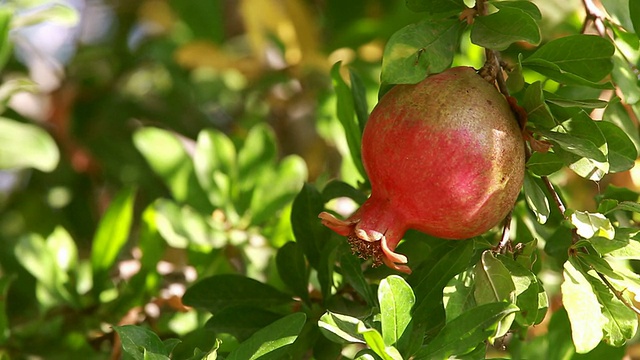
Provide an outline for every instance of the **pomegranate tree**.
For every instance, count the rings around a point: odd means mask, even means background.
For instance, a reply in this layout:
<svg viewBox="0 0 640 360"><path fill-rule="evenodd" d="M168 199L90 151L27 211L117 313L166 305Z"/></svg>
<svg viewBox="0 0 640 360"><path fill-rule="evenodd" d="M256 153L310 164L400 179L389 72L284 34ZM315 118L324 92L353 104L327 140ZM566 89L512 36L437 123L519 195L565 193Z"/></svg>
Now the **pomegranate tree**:
<svg viewBox="0 0 640 360"><path fill-rule="evenodd" d="M523 182L524 170L524 144L521 130L508 103L495 87L483 79L471 67L457 67L429 77L416 85L397 85L383 96L369 117L362 139L362 160L371 183L371 196L349 219L341 220L326 212L320 214L323 224L340 234L348 237L352 250L364 258L373 258L374 266L384 263L390 267L408 273L407 257L393 251L408 229L415 229L436 237L448 239L467 239L484 233L503 220L513 206Z"/></svg>

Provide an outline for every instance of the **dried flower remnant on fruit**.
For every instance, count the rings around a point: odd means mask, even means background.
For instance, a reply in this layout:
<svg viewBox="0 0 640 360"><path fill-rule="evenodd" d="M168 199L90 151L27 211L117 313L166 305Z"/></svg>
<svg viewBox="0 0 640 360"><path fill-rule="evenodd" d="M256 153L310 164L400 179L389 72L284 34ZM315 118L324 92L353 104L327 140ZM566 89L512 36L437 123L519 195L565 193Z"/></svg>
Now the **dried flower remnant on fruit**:
<svg viewBox="0 0 640 360"><path fill-rule="evenodd" d="M362 159L372 186L371 196L355 213L345 220L341 220L326 212L319 214L323 224L339 234L347 237L352 250L361 257L373 259L374 266L382 263L399 271L410 273L407 257L394 251L408 229L414 229L443 239L465 239L480 235L500 223L513 206L522 185L524 174L524 144L521 130L508 103L495 87L483 80L471 67L457 67L429 77L416 85L398 85L385 94L371 114L364 131L362 143Z"/></svg>

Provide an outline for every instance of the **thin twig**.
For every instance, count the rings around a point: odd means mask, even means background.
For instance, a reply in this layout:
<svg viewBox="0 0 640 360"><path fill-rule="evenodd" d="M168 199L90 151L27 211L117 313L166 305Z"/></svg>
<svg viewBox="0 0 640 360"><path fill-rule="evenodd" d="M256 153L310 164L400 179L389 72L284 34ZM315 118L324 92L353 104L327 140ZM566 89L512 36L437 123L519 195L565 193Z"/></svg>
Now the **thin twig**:
<svg viewBox="0 0 640 360"><path fill-rule="evenodd" d="M504 254L507 249L510 242L510 228L512 217L512 211L513 213L512 209L507 215L504 220L503 227L503 231L501 240L498 245L496 249L498 253Z"/></svg>
<svg viewBox="0 0 640 360"><path fill-rule="evenodd" d="M560 197L558 193L553 186L553 185L550 181L547 176L541 176L541 179L552 196L557 208L565 219L566 219L566 208Z"/></svg>
<svg viewBox="0 0 640 360"><path fill-rule="evenodd" d="M596 272L597 274L600 278L614 295L617 298L626 306L637 314L640 315L640 309L639 309L632 303L627 300L609 281L606 277L606 276L601 273L597 271Z"/></svg>

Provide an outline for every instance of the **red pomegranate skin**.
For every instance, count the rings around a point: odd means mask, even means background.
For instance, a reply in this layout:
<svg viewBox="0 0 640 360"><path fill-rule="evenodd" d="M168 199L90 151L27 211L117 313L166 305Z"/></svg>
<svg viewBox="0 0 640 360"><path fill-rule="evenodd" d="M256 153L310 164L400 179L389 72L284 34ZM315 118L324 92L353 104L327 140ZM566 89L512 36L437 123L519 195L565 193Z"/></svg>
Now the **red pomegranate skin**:
<svg viewBox="0 0 640 360"><path fill-rule="evenodd" d="M320 214L323 224L340 234L348 237L353 251L365 258L373 257L374 265L384 263L395 270L410 273L406 256L393 252L408 229L414 229L436 237L447 239L467 239L485 233L504 219L514 204L522 185L524 174L524 143L521 130L508 103L495 87L484 80L471 67L457 67L429 77L416 85L397 85L384 95L372 112L365 127L362 142L362 159L372 187L370 198L348 219L341 220L326 212Z"/></svg>

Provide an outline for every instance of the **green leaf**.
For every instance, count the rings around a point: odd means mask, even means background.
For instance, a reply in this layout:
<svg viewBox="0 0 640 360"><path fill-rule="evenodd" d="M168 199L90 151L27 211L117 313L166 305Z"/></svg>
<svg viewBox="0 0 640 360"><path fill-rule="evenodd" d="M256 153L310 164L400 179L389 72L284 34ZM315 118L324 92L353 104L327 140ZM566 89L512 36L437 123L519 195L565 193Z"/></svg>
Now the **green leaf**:
<svg viewBox="0 0 640 360"><path fill-rule="evenodd" d="M547 176L552 174L560 170L565 164L561 161L555 153L551 152L544 153L538 152L534 152L531 156L527 162L527 169L533 173L539 176Z"/></svg>
<svg viewBox="0 0 640 360"><path fill-rule="evenodd" d="M369 306L374 307L378 307L376 295L371 286L363 274L361 260L352 254L344 251L340 257L340 267L342 271L342 274L346 281L362 296Z"/></svg>
<svg viewBox="0 0 640 360"><path fill-rule="evenodd" d="M616 233L613 239L609 239L597 236L590 239L589 241L596 251L602 256L606 255L610 257L622 259L636 259L640 260L640 242L635 239L631 238L631 236L635 236L638 232L638 230L626 228L617 228Z"/></svg>
<svg viewBox="0 0 640 360"><path fill-rule="evenodd" d="M9 323L9 319L7 311L7 294L11 283L15 280L15 276L5 276L0 277L0 345L4 345L11 336L11 324Z"/></svg>
<svg viewBox="0 0 640 360"><path fill-rule="evenodd" d="M534 18L528 13L516 7L511 7L505 6L495 13L485 16L480 16L475 19L471 32L471 42L479 46L495 50L505 50L512 44L519 41L525 41L533 45L538 45L541 40L540 30Z"/></svg>
<svg viewBox="0 0 640 360"><path fill-rule="evenodd" d="M196 176L200 184L207 194L209 200L214 207L221 207L225 205L230 201L232 184L235 179L234 173L236 170L236 151L234 145L228 137L219 131L208 129L200 132L198 136L195 153L193 160Z"/></svg>
<svg viewBox="0 0 640 360"><path fill-rule="evenodd" d="M300 247L303 251L312 267L317 268L319 264L320 256L320 250L330 237L330 230L321 224L317 216L324 210L324 202L318 190L312 184L305 184L294 200L291 215L291 226L297 242Z"/></svg>
<svg viewBox="0 0 640 360"><path fill-rule="evenodd" d="M135 195L135 190L130 188L123 190L114 198L100 221L92 242L91 259L91 263L93 271L94 287L95 291L100 291L104 285L103 282L107 279L109 272L117 260L119 254L128 239L131 226L133 219L133 210Z"/></svg>
<svg viewBox="0 0 640 360"><path fill-rule="evenodd" d="M252 224L259 225L264 223L273 218L274 214L278 213L281 209L291 202L299 192L303 185L307 177L307 169L305 161L300 157L296 155L285 156L275 169L275 171L269 172L262 177L258 183L251 200Z"/></svg>
<svg viewBox="0 0 640 360"><path fill-rule="evenodd" d="M130 325L125 325L123 326L115 326L113 327L117 334L119 335L123 351L135 360L144 360L150 358L149 355L164 355L163 359L171 353L166 350L165 345L155 333L148 329L140 326Z"/></svg>
<svg viewBox="0 0 640 360"><path fill-rule="evenodd" d="M492 250L485 250L482 254L481 258L475 269L475 283L474 296L477 304L497 303L504 301L515 303L516 299L516 289L509 271L494 255ZM490 337L490 341L498 337L504 336L510 328L512 323L515 318L515 313L511 316L505 316L496 329L496 333Z"/></svg>
<svg viewBox="0 0 640 360"><path fill-rule="evenodd" d="M567 311L571 325L572 337L577 353L586 353L590 351L598 345L604 335L603 328L607 320L602 314L601 307L586 274L581 271L579 265L574 264L575 259L571 258L564 265L563 280L561 287L563 304Z"/></svg>
<svg viewBox="0 0 640 360"><path fill-rule="evenodd" d="M159 198L152 205L155 212L154 220L160 234L169 245L175 248L184 249L194 245L203 248L222 247L228 242L228 236L225 232L224 225L214 222L210 216L206 216L187 205L181 206L170 200Z"/></svg>
<svg viewBox="0 0 640 360"><path fill-rule="evenodd" d="M406 26L392 35L385 47L382 63L381 80L382 84L413 84L422 81L430 74L439 73L450 67L458 44L462 23L455 20L441 20L437 21L427 20Z"/></svg>
<svg viewBox="0 0 640 360"><path fill-rule="evenodd" d="M203 308L214 314L226 308L233 306L250 306L267 309L290 303L294 300L290 296L281 292L271 286L241 275L231 274L224 274L220 275L216 275L202 279L187 289L182 299L184 304L192 307Z"/></svg>
<svg viewBox="0 0 640 360"><path fill-rule="evenodd" d="M432 250L432 256L425 260L421 265L414 269L408 280L414 291L416 299L413 314L416 327L427 326L428 330L439 326L444 322L444 311L442 297L442 291L447 284L453 277L467 268L473 253L473 241L461 241L463 242L453 243L447 242L442 245L443 249L437 252Z"/></svg>
<svg viewBox="0 0 640 360"><path fill-rule="evenodd" d="M629 12L635 34L639 36L640 32L640 3L637 1L633 0L629 0Z"/></svg>
<svg viewBox="0 0 640 360"><path fill-rule="evenodd" d="M572 35L553 40L545 44L522 62L524 67L528 67L556 81L567 84L575 84L591 86L598 86L597 82L601 80L610 73L613 67L611 59L615 49L611 42L601 37L592 35Z"/></svg>
<svg viewBox="0 0 640 360"><path fill-rule="evenodd" d="M251 306L245 306L240 305L225 308L220 311L216 312L214 316L207 321L204 327L217 333L227 333L232 335L239 341L243 341L247 339L257 331L283 317L282 315L263 309Z"/></svg>
<svg viewBox="0 0 640 360"><path fill-rule="evenodd" d="M360 205L365 202L368 198L366 194L350 185L344 182L335 180L330 182L323 188L322 193L322 197L325 202L327 202L333 199L341 197L347 197L353 200Z"/></svg>
<svg viewBox="0 0 640 360"><path fill-rule="evenodd" d="M183 143L187 141L176 134L159 128L147 127L134 132L133 140L136 147L142 154L153 171L158 174L168 187L174 199L181 203L187 203L203 211L210 211L211 206L207 200L208 196L202 189L197 179L191 157L187 152Z"/></svg>
<svg viewBox="0 0 640 360"><path fill-rule="evenodd" d="M4 112L9 104L8 104L11 99L14 95L18 93L23 92L37 93L39 90L38 84L30 79L25 77L26 78L17 78L4 81L0 85L0 113ZM0 11L0 17L1 15L1 9ZM0 26L2 25L0 22Z"/></svg>
<svg viewBox="0 0 640 360"><path fill-rule="evenodd" d="M553 150L565 163L571 169L579 175L593 181L600 181L609 171L609 164L607 161L608 149L606 140L599 128L595 123L584 111L581 111L573 117L565 121L553 131L538 130L544 135L560 146Z"/></svg>
<svg viewBox="0 0 640 360"><path fill-rule="evenodd" d="M607 239L613 239L615 235L615 230L609 219L608 219L603 215L599 213L592 213L580 211L575 211L570 217L570 221L576 228L578 234L584 238L589 239L595 236L603 237Z"/></svg>
<svg viewBox="0 0 640 360"><path fill-rule="evenodd" d="M357 329L360 334L362 334L368 346L379 356L384 360L402 360L402 357L398 350L391 346L385 346L383 339L379 332L375 329L367 328L363 322L358 322Z"/></svg>
<svg viewBox="0 0 640 360"><path fill-rule="evenodd" d="M6 118L0 117L0 169L18 169L30 167L46 172L51 172L57 167L60 157L59 151L57 146L50 134L41 128L35 125L22 123Z"/></svg>
<svg viewBox="0 0 640 360"><path fill-rule="evenodd" d="M534 213L538 222L541 224L545 224L550 214L550 207L549 202L544 192L535 179L526 171L524 181L524 193L526 201L529 207Z"/></svg>
<svg viewBox="0 0 640 360"><path fill-rule="evenodd" d="M612 70L612 77L614 82L620 90L619 94L627 104L633 105L640 101L640 87L638 83L638 78L635 72L630 66L629 62L623 58L623 56L617 51L614 57L613 55L613 60L614 66Z"/></svg>
<svg viewBox="0 0 640 360"><path fill-rule="evenodd" d="M367 176L361 160L361 142L363 127L360 126L358 118L356 115L356 105L353 93L342 77L340 71L342 63L338 62L331 68L331 75L333 82L333 86L337 96L337 106L336 113L338 118L344 129L348 147L355 166L365 180Z"/></svg>
<svg viewBox="0 0 640 360"><path fill-rule="evenodd" d="M633 1L621 0L601 0L601 3L604 7L610 18L617 24L622 26L626 30L630 32L634 32L633 27L632 20L630 16L630 6Z"/></svg>
<svg viewBox="0 0 640 360"><path fill-rule="evenodd" d="M276 257L276 264L280 277L290 290L308 304L310 303L308 290L309 276L309 270L306 263L302 249L294 242L288 242L278 250Z"/></svg>
<svg viewBox="0 0 640 360"><path fill-rule="evenodd" d="M540 284L534 274L530 271L511 258L504 255L498 255L497 258L509 272L515 288L516 304L520 310L515 316L515 320L522 326L530 326L536 324L539 318L543 316L546 311L546 302L540 303ZM542 289L542 294L546 295Z"/></svg>
<svg viewBox="0 0 640 360"><path fill-rule="evenodd" d="M306 320L306 315L303 313L293 313L281 319L258 331L247 340L241 343L239 347L230 353L226 360L252 360L259 359L263 360L272 359L281 359L286 353L288 345L292 344L298 337Z"/></svg>
<svg viewBox="0 0 640 360"><path fill-rule="evenodd" d="M270 172L276 162L277 152L275 135L272 129L263 123L252 127L249 131L242 147L238 152L238 185L242 196L252 193L253 189L256 184L266 173ZM244 208L244 202L240 206L239 212ZM246 199L240 199L241 203ZM251 199L248 196L247 200Z"/></svg>
<svg viewBox="0 0 640 360"><path fill-rule="evenodd" d="M338 314L328 311L318 320L318 325L324 335L331 340L338 343L365 343L365 339L359 331L358 333L358 324L362 322L356 318L350 316Z"/></svg>
<svg viewBox="0 0 640 360"><path fill-rule="evenodd" d="M519 53L518 60L515 65L514 63L514 67L509 73L506 82L509 92L513 94L520 92L524 88L525 84L525 80L522 71L522 64L521 66L522 55Z"/></svg>
<svg viewBox="0 0 640 360"><path fill-rule="evenodd" d="M474 288L475 282L474 275L475 269L469 269L457 275L452 279L449 282L443 290L443 302L445 307L446 317L446 321L449 322L459 316L466 311L477 306L474 296Z"/></svg>
<svg viewBox="0 0 640 360"><path fill-rule="evenodd" d="M486 340L495 333L498 325L504 318L515 313L518 309L515 305L505 302L500 303L490 303L481 305L466 312L446 324L444 328L439 332L437 336L415 355L414 359L445 359L451 356L459 356L467 353L473 350L482 342Z"/></svg>
<svg viewBox="0 0 640 360"><path fill-rule="evenodd" d="M11 56L13 48L13 44L10 40L9 33L11 29L11 23L14 10L9 7L3 7L0 11L0 70L2 70Z"/></svg>
<svg viewBox="0 0 640 360"><path fill-rule="evenodd" d="M542 85L540 81L537 81L527 87L524 95L523 106L527 112L528 116L528 123L534 124L536 128L549 130L559 124L558 123L553 116L548 106L545 102L544 94L542 89Z"/></svg>
<svg viewBox="0 0 640 360"><path fill-rule="evenodd" d="M406 283L404 279L396 275L391 275L381 281L378 290L378 299L380 306L382 333L384 341L384 345L390 345L397 344L399 339L403 336L412 318L411 313L412 308L415 303L415 296L410 286Z"/></svg>
<svg viewBox="0 0 640 360"><path fill-rule="evenodd" d="M538 21L542 19L542 15L540 11L537 6L533 3L529 1L490 1L489 3L499 9L512 8L520 10L524 12L530 16L534 19Z"/></svg>
<svg viewBox="0 0 640 360"><path fill-rule="evenodd" d="M631 118L624 105L621 103L620 98L614 97L609 103L603 115L603 120L609 122L613 123L622 129L635 145L637 151L640 151L640 136L634 122Z"/></svg>
<svg viewBox="0 0 640 360"><path fill-rule="evenodd" d="M611 293L610 289L600 279L592 276L585 277L589 280L599 301L602 306L602 313L607 320L603 327L604 335L603 339L607 344L618 347L622 346L635 335L638 327L638 318L636 314Z"/></svg>
<svg viewBox="0 0 640 360"><path fill-rule="evenodd" d="M463 0L406 0L406 6L413 11L418 12L427 12L427 16L437 18L445 18L453 15L457 15L466 8L465 4Z"/></svg>
<svg viewBox="0 0 640 360"><path fill-rule="evenodd" d="M547 97L545 101L552 104L562 107L578 107L586 109L594 109L605 108L608 104L608 102L602 100L596 99L569 99L558 97Z"/></svg>
<svg viewBox="0 0 640 360"><path fill-rule="evenodd" d="M596 124L606 139L608 150L608 161L610 165L609 173L612 173L626 171L634 167L636 158L638 157L638 153L634 144L629 137L623 130L613 123L605 121L597 121Z"/></svg>
<svg viewBox="0 0 640 360"><path fill-rule="evenodd" d="M369 114L368 112L369 108L367 103L366 92L366 87L362 79L350 68L349 69L350 78L352 98L353 97L354 108L360 129L360 133L364 132L365 125L368 119Z"/></svg>

